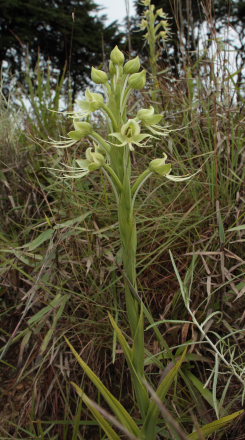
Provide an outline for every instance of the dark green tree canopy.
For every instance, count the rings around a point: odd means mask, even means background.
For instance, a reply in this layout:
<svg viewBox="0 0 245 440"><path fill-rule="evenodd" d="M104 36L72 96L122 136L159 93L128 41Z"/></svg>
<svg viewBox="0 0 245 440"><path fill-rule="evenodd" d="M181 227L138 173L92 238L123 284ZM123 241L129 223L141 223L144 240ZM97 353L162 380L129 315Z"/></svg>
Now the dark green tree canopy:
<svg viewBox="0 0 245 440"><path fill-rule="evenodd" d="M111 48L121 40L115 22L106 28L103 18L96 16L99 8L92 0L0 0L0 62L7 61L10 72L15 73L20 72L23 61L28 53L33 68L39 55L46 61L50 59L53 67L57 68L61 73L66 63L74 84L78 82L80 89L88 75L91 65L97 65L103 61L103 50Z"/></svg>

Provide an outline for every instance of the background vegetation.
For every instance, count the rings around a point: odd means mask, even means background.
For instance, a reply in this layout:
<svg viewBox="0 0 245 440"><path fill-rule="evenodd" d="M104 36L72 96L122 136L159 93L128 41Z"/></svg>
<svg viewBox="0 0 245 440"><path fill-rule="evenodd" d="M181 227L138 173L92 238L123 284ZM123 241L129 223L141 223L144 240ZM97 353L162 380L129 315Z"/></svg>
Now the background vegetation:
<svg viewBox="0 0 245 440"><path fill-rule="evenodd" d="M107 439L70 384L71 380L81 386L91 398L108 410L100 395L83 373L64 339L65 335L87 363L140 424L129 373L119 342L111 329L108 313L117 318L124 333L129 334L124 301L116 208L106 182L99 173L74 181L59 179L54 170L60 162L69 164L88 147L86 142L62 152L53 148L51 139L58 139L71 130L71 121L57 110L70 109L76 92L84 88L91 65L99 66L120 38L113 25L105 29L103 23L84 12L96 10L92 2L61 2L53 19L54 9L42 2L1 1L1 36L3 66L3 90L0 107L1 213L0 242L1 251L0 330L1 349L0 354L0 439ZM139 290L144 303L158 325L159 330L174 356L178 357L184 345L188 344L188 356L165 400L167 428L158 439L177 439L182 437L171 426L171 414L185 433L195 424L196 428L242 408L243 387L224 362L217 362L213 348L205 342L202 330L221 351L231 368L242 374L244 367L244 295L245 291L244 230L245 177L243 60L244 2L201 2L171 2L157 1L171 15L172 36L164 46L157 46L157 103L147 87L131 99L132 110L139 102L144 106L157 105L171 131L163 140L153 142L152 148L133 152L134 174L138 174L154 158L166 152L177 175L202 171L189 182L175 183L155 177L144 188L136 209L138 234L137 269ZM151 384L156 385L171 367L171 361L146 321L145 326L145 367L151 378ZM131 31L132 55L138 51L148 73L148 84L154 84L146 41ZM244 439L244 415L212 436L212 439ZM237 24L240 40L229 41L231 24ZM186 308L181 293L184 289L191 297L191 311ZM193 43L189 38L193 31L192 15L196 28L203 29ZM38 28L35 18L23 19L34 11L43 23ZM95 29L103 35L103 45L94 35ZM190 311L197 321L204 324L201 329L194 323ZM127 35L121 45L128 52ZM98 114L98 123L103 134L104 126ZM176 265L175 271L168 251L171 251ZM75 21L69 18L76 7ZM187 15L188 4L193 14ZM201 432L198 438L207 438ZM43 47L41 41L49 42Z"/></svg>

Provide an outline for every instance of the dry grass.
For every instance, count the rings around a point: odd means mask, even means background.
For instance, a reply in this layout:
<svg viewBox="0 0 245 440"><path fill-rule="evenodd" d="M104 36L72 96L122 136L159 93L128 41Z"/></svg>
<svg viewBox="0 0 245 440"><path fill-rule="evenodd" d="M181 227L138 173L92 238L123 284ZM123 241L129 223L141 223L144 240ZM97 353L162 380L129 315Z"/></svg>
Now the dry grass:
<svg viewBox="0 0 245 440"><path fill-rule="evenodd" d="M3 102L1 108L0 154L2 167L0 177L2 187L0 236L2 256L0 270L2 281L0 295L1 313L1 360L0 439L92 439L105 438L81 404L70 385L70 380L83 385L90 396L96 400L95 390L80 371L64 340L65 335L90 366L134 415L134 402L128 372L120 348L113 345L113 338L107 315L109 310L113 316L120 312L121 327L127 332L127 322L124 315L117 221L114 201L103 178L95 175L86 180L68 183L58 179L47 169L59 160L58 154L40 139L46 137L39 125L31 127L31 132L26 130L25 121L18 125L19 117L11 112L13 103ZM200 75L198 86L194 84L195 76L193 72L193 95L190 89L191 80L185 78L174 85L165 77L161 77L161 91L167 121L173 130L165 140L154 145L156 155L166 151L180 174L191 173L202 166L200 174L187 184L171 184L156 178L147 185L138 204L138 280L143 299L155 320L185 320L191 323L161 323L159 330L174 353L180 345L191 341L188 360L179 383L173 389L169 397L169 408L186 428L191 426L194 413L200 424L208 423L216 417L214 409L203 393L199 392L187 374L191 371L204 384L214 366L214 359L209 347L201 342L201 333L191 322L181 296L179 286L169 255L171 249L180 274L187 286L191 286L192 308L198 320L202 321L213 312L220 310L223 314L208 321L209 330L223 336L233 332L224 345L225 354L229 357L229 347L235 347L234 360L244 365L244 279L245 268L244 253L244 230L228 230L244 223L244 103L232 100L229 88L225 97L217 89L210 95L205 86L206 79ZM221 364L216 390L218 399L223 398L222 408L229 413L241 407L241 386L233 377L227 390L227 369ZM146 349L166 366L167 365L152 329L146 332ZM243 439L242 420L213 439ZM135 169L140 169L149 161L148 152L135 157ZM47 229L53 229L52 234L38 246L33 246L33 240ZM153 384L159 380L159 368L155 365L148 365ZM55 124L57 136L62 130L63 121L56 116ZM63 159L70 164L75 151L67 151ZM112 362L113 346L116 351L116 362ZM212 394L213 381L208 388ZM40 140L33 142L29 135ZM77 217L84 213L83 221ZM75 222L64 223L75 218ZM196 258L191 266L193 254Z"/></svg>

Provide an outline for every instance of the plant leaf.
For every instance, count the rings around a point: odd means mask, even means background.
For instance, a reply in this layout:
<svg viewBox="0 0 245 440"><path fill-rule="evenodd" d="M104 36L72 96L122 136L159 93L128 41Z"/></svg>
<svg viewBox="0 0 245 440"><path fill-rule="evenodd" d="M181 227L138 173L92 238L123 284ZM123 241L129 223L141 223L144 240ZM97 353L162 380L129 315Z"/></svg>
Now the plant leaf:
<svg viewBox="0 0 245 440"><path fill-rule="evenodd" d="M228 229L227 232L238 231L245 230L245 224L243 225L241 225Z"/></svg>
<svg viewBox="0 0 245 440"><path fill-rule="evenodd" d="M144 370L142 376L142 368L141 366L138 372L137 367L137 362L135 365L133 358L133 350L129 346L119 327L117 325L115 321L109 313L110 320L113 327L116 332L117 336L122 348L128 364L131 374L131 379L133 383L138 404L143 418L145 416L148 409L149 401L148 393L144 384ZM142 324L139 323L136 329L136 333L135 335L136 339L138 339L140 330L139 329L140 324L142 326L143 314L140 319ZM142 340L141 342L138 340L138 343L142 345ZM143 349L139 347L141 351ZM142 352L140 355L142 356Z"/></svg>
<svg viewBox="0 0 245 440"><path fill-rule="evenodd" d="M163 401L169 390L173 382L176 377L181 366L186 356L187 348L186 348L183 353L181 357L166 375L158 387L156 393L160 400ZM152 399L151 399L147 415L144 422L143 429L144 434L146 439L155 438L154 434L156 431L158 415L159 415L160 409L156 402Z"/></svg>
<svg viewBox="0 0 245 440"><path fill-rule="evenodd" d="M203 383L191 372L189 371L185 371L185 374L186 376L192 383L202 396L209 404L214 410L214 404L213 395L211 391L204 387ZM223 411L223 407L219 407L221 411Z"/></svg>
<svg viewBox="0 0 245 440"><path fill-rule="evenodd" d="M82 222L85 218L91 214L91 211L89 211L77 217L66 221L60 224L58 224L53 228L55 229L59 229L72 226L77 223L78 223Z"/></svg>
<svg viewBox="0 0 245 440"><path fill-rule="evenodd" d="M78 386L75 383L71 382L76 391L81 398L87 406L97 421L108 437L109 440L120 440L120 438L111 426L99 411L94 407L93 403L90 398L86 395L82 389Z"/></svg>
<svg viewBox="0 0 245 440"><path fill-rule="evenodd" d="M98 390L102 395L116 416L123 426L125 426L128 430L130 432L139 437L140 431L138 427L135 422L126 410L116 398L115 398L98 377L82 359L73 347L67 338L65 339L72 352L83 369L87 375L94 384Z"/></svg>
<svg viewBox="0 0 245 440"><path fill-rule="evenodd" d="M199 440L200 436L199 432L200 434L201 433L205 436L207 436L226 426L226 425L239 416L243 413L244 413L244 410L241 410L221 418L202 427L201 426L198 433L197 431L196 431L187 436L188 439L193 440Z"/></svg>
<svg viewBox="0 0 245 440"><path fill-rule="evenodd" d="M50 239L52 236L54 232L54 230L52 229L47 229L47 230L42 232L37 238L21 247L24 248L28 248L29 251L32 251L37 248L46 241Z"/></svg>

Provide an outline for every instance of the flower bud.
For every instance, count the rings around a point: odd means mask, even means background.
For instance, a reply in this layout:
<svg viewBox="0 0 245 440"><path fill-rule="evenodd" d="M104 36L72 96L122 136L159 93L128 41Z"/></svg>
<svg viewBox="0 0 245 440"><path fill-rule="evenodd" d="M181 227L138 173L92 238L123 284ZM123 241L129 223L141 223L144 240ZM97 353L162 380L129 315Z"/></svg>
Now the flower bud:
<svg viewBox="0 0 245 440"><path fill-rule="evenodd" d="M112 61L110 59L109 66L109 71L111 75L114 75L116 72L116 68Z"/></svg>
<svg viewBox="0 0 245 440"><path fill-rule="evenodd" d="M102 154L95 151L92 151L92 148L88 148L86 151L85 155L88 162L88 167L89 171L93 171L100 168L101 167L105 164L105 159L103 155Z"/></svg>
<svg viewBox="0 0 245 440"><path fill-rule="evenodd" d="M92 67L91 76L92 80L97 84L103 84L107 82L108 81L108 77L106 73L106 72L103 71Z"/></svg>
<svg viewBox="0 0 245 440"><path fill-rule="evenodd" d="M158 158L151 161L149 165L149 169L154 173L158 174L162 176L165 176L169 174L171 170L171 164L166 164L167 155L165 153L163 158Z"/></svg>
<svg viewBox="0 0 245 440"><path fill-rule="evenodd" d="M143 124L148 125L155 125L159 123L163 116L164 115L158 114L154 114L154 109L151 105L149 109L142 109L138 111L137 116L137 120L141 120Z"/></svg>
<svg viewBox="0 0 245 440"><path fill-rule="evenodd" d="M161 18L166 18L166 14L164 13L162 8L158 9L156 11L157 16L159 16Z"/></svg>
<svg viewBox="0 0 245 440"><path fill-rule="evenodd" d="M167 31L162 31L160 32L159 33L159 37L163 39L164 40L166 40L168 36L168 35Z"/></svg>
<svg viewBox="0 0 245 440"><path fill-rule="evenodd" d="M133 74L138 72L140 68L140 61L138 56L134 58L133 59L128 61L124 66L123 71L124 69L124 73L129 74Z"/></svg>
<svg viewBox="0 0 245 440"><path fill-rule="evenodd" d="M164 29L168 29L169 27L169 22L166 20L161 20L161 25Z"/></svg>
<svg viewBox="0 0 245 440"><path fill-rule="evenodd" d="M116 65L122 65L124 62L124 54L119 50L118 46L115 46L115 47L112 51L110 55L110 58L112 62Z"/></svg>
<svg viewBox="0 0 245 440"><path fill-rule="evenodd" d="M68 136L73 139L78 141L84 138L93 132L93 128L91 124L87 122L77 122L74 120L73 122L75 130L68 133Z"/></svg>
<svg viewBox="0 0 245 440"><path fill-rule="evenodd" d="M90 90L91 89L87 88L85 94L87 101L90 105L91 109L92 112L101 108L104 102L103 94L90 92Z"/></svg>
<svg viewBox="0 0 245 440"><path fill-rule="evenodd" d="M130 87L133 89L140 90L144 88L146 81L146 71L144 70L138 73L135 73L131 75L128 82Z"/></svg>
<svg viewBox="0 0 245 440"><path fill-rule="evenodd" d="M140 28L141 30L145 30L146 29L148 24L147 20L143 19L142 19L140 24Z"/></svg>

